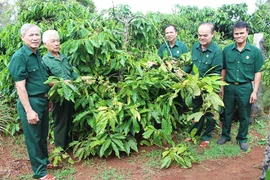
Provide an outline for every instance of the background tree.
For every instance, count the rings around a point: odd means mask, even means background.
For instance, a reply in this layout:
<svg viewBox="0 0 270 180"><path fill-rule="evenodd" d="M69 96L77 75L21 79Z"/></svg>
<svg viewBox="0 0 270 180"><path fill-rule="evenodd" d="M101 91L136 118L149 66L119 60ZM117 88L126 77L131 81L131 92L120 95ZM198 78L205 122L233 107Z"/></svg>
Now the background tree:
<svg viewBox="0 0 270 180"><path fill-rule="evenodd" d="M0 28L4 27L9 23L13 21L14 21L15 16L14 18L15 11L14 10L14 5L10 4L10 1L6 0L4 0L0 2L0 15L1 19L0 20Z"/></svg>

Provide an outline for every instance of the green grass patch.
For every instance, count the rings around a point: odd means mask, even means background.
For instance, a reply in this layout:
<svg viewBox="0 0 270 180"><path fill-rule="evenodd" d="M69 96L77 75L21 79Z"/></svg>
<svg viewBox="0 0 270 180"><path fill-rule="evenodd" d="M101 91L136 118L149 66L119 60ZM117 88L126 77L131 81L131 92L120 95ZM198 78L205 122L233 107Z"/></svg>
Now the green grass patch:
<svg viewBox="0 0 270 180"><path fill-rule="evenodd" d="M100 166L102 167L98 167L98 170L96 174L92 176L92 180L122 180L129 179L130 173L132 172L125 170L127 169L118 169L110 167L104 166Z"/></svg>
<svg viewBox="0 0 270 180"><path fill-rule="evenodd" d="M34 179L32 178L33 174L23 174L25 175L21 175L16 178L11 179L14 180L19 180L17 179L21 180L25 180ZM10 179L11 178L7 178L6 180Z"/></svg>
<svg viewBox="0 0 270 180"><path fill-rule="evenodd" d="M227 144L221 145L216 144L216 141L212 140L209 145L210 147L211 148L199 149L198 146L192 148L192 146L191 145L190 150L195 159L197 159L199 162L207 160L222 158L231 157L242 156L241 151L239 147L236 143L230 142L225 143Z"/></svg>
<svg viewBox="0 0 270 180"><path fill-rule="evenodd" d="M55 174L54 175L57 179L61 179L72 180L74 179L73 176L77 171L75 168L76 167L71 167L71 166L69 167L65 167L61 169L57 170L49 170L49 172L54 172L51 174Z"/></svg>
<svg viewBox="0 0 270 180"><path fill-rule="evenodd" d="M269 119L255 119L254 124L252 125L250 125L250 130L254 130L255 131L263 136L265 136L267 139L267 137L269 133L270 128L268 127L270 127L270 123Z"/></svg>
<svg viewBox="0 0 270 180"><path fill-rule="evenodd" d="M146 165L145 163L145 165L149 168L153 168L160 169L161 164L160 162L162 155L162 151L163 153L162 149L156 149L158 150L153 150L144 154L143 154L142 158L146 159L145 160Z"/></svg>

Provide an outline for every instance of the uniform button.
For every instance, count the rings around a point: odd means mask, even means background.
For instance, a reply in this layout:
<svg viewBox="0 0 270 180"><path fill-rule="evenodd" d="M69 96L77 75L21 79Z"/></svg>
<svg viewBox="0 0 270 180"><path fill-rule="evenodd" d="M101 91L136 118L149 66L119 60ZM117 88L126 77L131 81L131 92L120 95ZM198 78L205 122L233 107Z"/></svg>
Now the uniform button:
<svg viewBox="0 0 270 180"><path fill-rule="evenodd" d="M240 63L239 60L238 63Z"/></svg>

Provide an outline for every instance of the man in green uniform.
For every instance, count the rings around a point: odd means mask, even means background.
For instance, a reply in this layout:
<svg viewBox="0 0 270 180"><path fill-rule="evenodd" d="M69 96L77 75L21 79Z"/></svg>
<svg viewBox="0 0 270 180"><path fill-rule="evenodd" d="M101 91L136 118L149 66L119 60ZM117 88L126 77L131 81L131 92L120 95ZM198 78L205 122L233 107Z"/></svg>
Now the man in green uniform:
<svg viewBox="0 0 270 180"><path fill-rule="evenodd" d="M158 56L162 59L168 57L171 61L171 63L177 65L177 61L181 55L188 52L188 48L187 45L182 42L180 42L177 38L178 33L177 29L175 25L170 24L165 27L165 35L167 42L163 43L158 50ZM179 105L176 106L178 112L180 115L183 111L183 109L187 109L187 107L179 92L179 94L175 100ZM179 71L175 70L173 71L177 73L177 74L180 73Z"/></svg>
<svg viewBox="0 0 270 180"><path fill-rule="evenodd" d="M248 128L250 120L251 105L256 102L258 89L260 82L261 78L261 74L260 70L263 64L263 59L261 51L256 47L247 42L248 32L249 28L247 22L237 22L233 28L233 35L236 42L224 48L223 53L223 58L224 62L222 74L223 78L229 85L224 87L224 95L223 99L225 107L224 112L224 119L222 123L222 138L216 142L221 145L224 144L231 139L230 134L233 115L237 105L240 125L236 139L238 142L241 149L245 151L248 150L247 139ZM252 81L254 81L254 86L253 88Z"/></svg>
<svg viewBox="0 0 270 180"><path fill-rule="evenodd" d="M177 36L178 32L176 27L174 25L170 24L165 27L165 36L167 40L167 42L163 43L158 50L158 55L162 58L164 58L166 56L171 57L177 59L183 54L188 52L188 47L183 43L177 40Z"/></svg>
<svg viewBox="0 0 270 180"><path fill-rule="evenodd" d="M192 48L192 66L196 66L198 69L200 77L204 77L208 74L215 74L220 75L222 68L222 62L223 64L222 56L222 52L220 48L212 41L214 34L214 28L213 24L208 22L200 24L198 31L198 40L200 41L195 43ZM213 114L207 112L199 121L192 124L190 131L196 128L197 130L195 135L200 135L202 131L204 124L206 118L206 128L201 137L202 141L200 147L204 148L208 145L212 136L212 132L215 126L215 121L213 118ZM193 112L198 112L203 104L203 100L201 96L197 96L192 100ZM186 138L185 142L191 140L190 138Z"/></svg>
<svg viewBox="0 0 270 180"><path fill-rule="evenodd" d="M43 60L48 70L49 75L56 76L64 79L68 84L72 80L78 79L79 75L73 71L73 69L69 63L67 58L64 54L60 53L60 42L58 32L54 30L48 30L43 33L43 42L48 51L47 54L44 55ZM74 103L70 101L65 100L61 103L56 101L53 106L52 112L52 116L54 121L54 130L55 146L60 147L65 151L70 141L69 132L71 128L72 121L72 117L74 113ZM88 77L86 76L81 79L87 79ZM50 86L54 86L51 83Z"/></svg>
<svg viewBox="0 0 270 180"><path fill-rule="evenodd" d="M49 123L48 108L48 100L47 93L49 89L49 86L44 84L48 76L44 67L40 53L38 49L41 40L39 27L33 24L24 24L21 28L21 38L25 44L13 55L8 67L8 69L15 83L17 89L17 93L19 97L17 105L19 116L21 120L27 148L33 172L34 172L33 178L48 179L56 179L51 175L47 173L46 168L49 163L48 158L47 140Z"/></svg>

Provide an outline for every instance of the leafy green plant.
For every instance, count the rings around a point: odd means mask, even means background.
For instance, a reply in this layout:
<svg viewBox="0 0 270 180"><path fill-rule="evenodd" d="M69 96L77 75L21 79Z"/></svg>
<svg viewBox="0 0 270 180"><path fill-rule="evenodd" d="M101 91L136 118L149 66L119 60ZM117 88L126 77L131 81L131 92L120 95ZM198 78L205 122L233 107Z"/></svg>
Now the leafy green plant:
<svg viewBox="0 0 270 180"><path fill-rule="evenodd" d="M162 154L162 158L161 162L162 162L161 168L167 168L172 164L170 163L175 162L180 165L184 168L190 168L192 167L192 163L197 162L193 157L190 152L189 153L188 147L186 144L182 143L183 144L179 144L170 148L165 148L165 150Z"/></svg>
<svg viewBox="0 0 270 180"><path fill-rule="evenodd" d="M74 161L73 160L68 153L64 151L61 147L57 147L56 149L55 147L49 156L49 160L52 161L52 165L56 167L61 167L64 160L68 160L66 161L70 164L74 164Z"/></svg>

